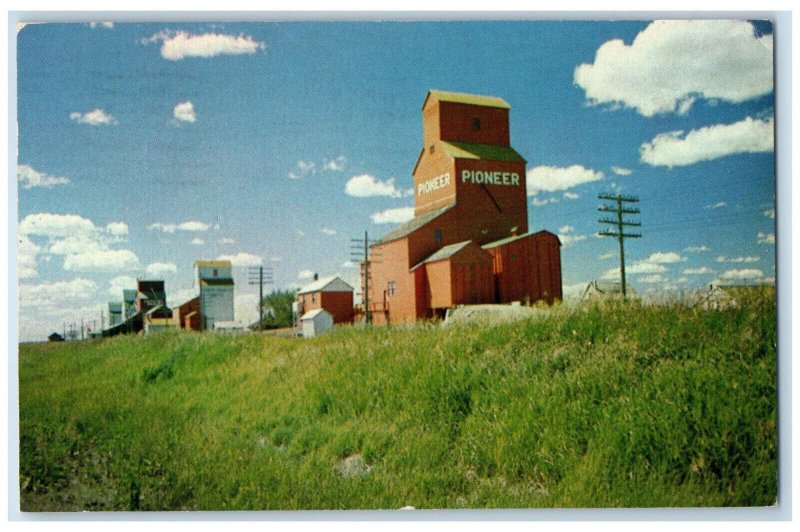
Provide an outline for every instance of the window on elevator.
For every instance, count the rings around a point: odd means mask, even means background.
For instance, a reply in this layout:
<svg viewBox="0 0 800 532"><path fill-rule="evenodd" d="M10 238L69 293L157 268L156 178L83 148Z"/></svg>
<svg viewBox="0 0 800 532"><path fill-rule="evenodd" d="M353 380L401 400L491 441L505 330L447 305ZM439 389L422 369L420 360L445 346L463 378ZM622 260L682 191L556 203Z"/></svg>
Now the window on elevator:
<svg viewBox="0 0 800 532"><path fill-rule="evenodd" d="M389 281L387 287L387 295L389 296L393 296L396 292L397 289L395 281Z"/></svg>
<svg viewBox="0 0 800 532"><path fill-rule="evenodd" d="M479 131L481 128L481 123L480 118L476 117L472 117L472 129L475 131Z"/></svg>
<svg viewBox="0 0 800 532"><path fill-rule="evenodd" d="M434 232L434 237L435 241L437 244L442 242L442 229L435 229Z"/></svg>

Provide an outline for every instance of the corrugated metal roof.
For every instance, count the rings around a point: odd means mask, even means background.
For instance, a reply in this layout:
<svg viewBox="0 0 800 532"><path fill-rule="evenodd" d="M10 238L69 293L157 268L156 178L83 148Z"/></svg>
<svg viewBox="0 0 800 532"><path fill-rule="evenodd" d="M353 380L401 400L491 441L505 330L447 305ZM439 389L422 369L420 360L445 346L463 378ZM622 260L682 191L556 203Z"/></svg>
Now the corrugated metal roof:
<svg viewBox="0 0 800 532"><path fill-rule="evenodd" d="M477 144L454 141L441 141L442 147L453 157L457 159L469 159L498 161L519 162L525 163L527 161L523 157L510 146L502 146L482 144Z"/></svg>
<svg viewBox="0 0 800 532"><path fill-rule="evenodd" d="M301 288L298 292L298 294L302 294L320 291L322 291L326 288L330 291L353 291L354 288L337 276L331 276L329 277L321 278Z"/></svg>
<svg viewBox="0 0 800 532"><path fill-rule="evenodd" d="M428 98L433 97L440 101L445 101L473 105L510 109L510 105L504 100L498 97L463 93L443 91L439 90L431 89L426 100L427 103Z"/></svg>
<svg viewBox="0 0 800 532"><path fill-rule="evenodd" d="M433 211L416 216L410 221L391 231L382 237L377 243L380 244L388 242L404 237L422 227L447 211L455 205L449 205Z"/></svg>
<svg viewBox="0 0 800 532"><path fill-rule="evenodd" d="M443 247L410 269L413 270L425 264L447 259L451 257L463 249L473 241L469 240L466 241L449 245Z"/></svg>
<svg viewBox="0 0 800 532"><path fill-rule="evenodd" d="M232 267L232 264L230 260L196 260L195 265L199 267Z"/></svg>

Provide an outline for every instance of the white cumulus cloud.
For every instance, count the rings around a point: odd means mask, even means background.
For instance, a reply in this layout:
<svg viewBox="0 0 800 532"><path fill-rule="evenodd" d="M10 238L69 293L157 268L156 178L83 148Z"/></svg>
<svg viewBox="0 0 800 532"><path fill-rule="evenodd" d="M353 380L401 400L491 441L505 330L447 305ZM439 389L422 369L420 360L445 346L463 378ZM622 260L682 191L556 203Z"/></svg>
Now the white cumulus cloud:
<svg viewBox="0 0 800 532"><path fill-rule="evenodd" d="M111 125L118 125L118 120L100 108L98 108L85 113L75 112L70 113L69 118L78 123L87 124L92 126Z"/></svg>
<svg viewBox="0 0 800 532"><path fill-rule="evenodd" d="M155 262L146 266L145 270L148 276L156 277L160 277L168 273L177 273L177 265L173 263Z"/></svg>
<svg viewBox="0 0 800 532"><path fill-rule="evenodd" d="M162 41L162 45L160 50L162 57L168 60L176 61L191 57L209 58L224 55L239 55L254 54L258 51L267 49L265 43L253 40L250 36L241 35L237 36L213 33L207 33L199 35L193 35L183 31L172 32L164 31L142 40L143 43Z"/></svg>
<svg viewBox="0 0 800 532"><path fill-rule="evenodd" d="M302 281L308 280L312 279L315 273L315 272L309 269L304 269L298 272L298 279Z"/></svg>
<svg viewBox="0 0 800 532"><path fill-rule="evenodd" d="M765 210L763 213L764 216L771 219L775 219L775 209L773 208L771 209Z"/></svg>
<svg viewBox="0 0 800 532"><path fill-rule="evenodd" d="M191 101L188 101L179 103L174 107L173 114L174 118L178 121L190 123L196 123L197 118L194 106Z"/></svg>
<svg viewBox="0 0 800 532"><path fill-rule="evenodd" d="M553 204L558 203L558 199L554 197L550 197L542 199L538 198L539 197L534 197L531 202L533 206L538 207L542 207L549 204Z"/></svg>
<svg viewBox="0 0 800 532"><path fill-rule="evenodd" d="M334 171L343 171L345 167L346 163L346 158L343 156L339 156L334 159L330 160L325 160L323 164L323 168L327 170Z"/></svg>
<svg viewBox="0 0 800 532"><path fill-rule="evenodd" d="M66 255L64 262L64 269L68 271L85 272L99 272L103 273L137 269L139 266L139 258L131 251L126 249L114 250L92 250L74 254Z"/></svg>
<svg viewBox="0 0 800 532"><path fill-rule="evenodd" d="M115 236L123 236L129 234L129 227L126 223L122 222L109 222L105 227L105 231L109 234Z"/></svg>
<svg viewBox="0 0 800 532"><path fill-rule="evenodd" d="M627 176L632 174L633 172L632 170L625 168L616 166L612 166L611 169L614 174L621 176Z"/></svg>
<svg viewBox="0 0 800 532"><path fill-rule="evenodd" d="M401 207L399 208L392 208L379 212L371 214L371 219L374 224L391 224L404 223L414 218L414 207Z"/></svg>
<svg viewBox="0 0 800 532"><path fill-rule="evenodd" d="M759 279L764 277L763 271L758 269L736 269L732 270L728 270L719 277L724 280L738 281Z"/></svg>
<svg viewBox="0 0 800 532"><path fill-rule="evenodd" d="M601 180L604 176L603 172L591 170L580 165L574 165L567 167L540 166L527 170L526 174L527 190L528 196L533 196L541 192L554 192L567 190L580 185L591 182Z"/></svg>
<svg viewBox="0 0 800 532"><path fill-rule="evenodd" d="M19 223L18 232L23 235L29 235L44 236L53 238L58 237L64 237L78 233L94 232L97 229L92 221L77 215L69 214L65 215L46 213L29 214Z"/></svg>
<svg viewBox="0 0 800 532"><path fill-rule="evenodd" d="M741 121L731 124L718 124L690 131L684 135L684 131L678 131L660 134L651 141L640 146L641 161L653 166L663 166L671 168L677 166L687 166L698 162L712 160L734 154L770 152L774 150L774 117L764 120L747 117Z"/></svg>
<svg viewBox="0 0 800 532"><path fill-rule="evenodd" d="M244 252L240 252L234 255L226 254L218 256L215 260L229 260L234 267L251 266L258 266L262 264L264 260L260 256Z"/></svg>
<svg viewBox="0 0 800 532"><path fill-rule="evenodd" d="M718 209L727 206L727 202L721 201L714 204L710 204L705 206L704 208L707 209Z"/></svg>
<svg viewBox="0 0 800 532"><path fill-rule="evenodd" d="M719 256L716 258L716 262L721 263L752 263L760 261L760 257L754 256L741 256L733 258L729 258L725 256Z"/></svg>
<svg viewBox="0 0 800 532"><path fill-rule="evenodd" d="M204 232L210 230L212 225L197 221L187 221L177 224L165 224L157 222L150 224L146 229L153 230L159 230L163 232L173 234L177 231L194 232Z"/></svg>
<svg viewBox="0 0 800 532"><path fill-rule="evenodd" d="M26 189L37 187L48 188L58 185L65 185L71 181L66 177L54 176L38 171L27 165L17 165L17 178L19 183Z"/></svg>
<svg viewBox="0 0 800 532"><path fill-rule="evenodd" d="M93 29L99 27L109 29L113 29L114 27L114 23L112 22L89 22L89 26Z"/></svg>
<svg viewBox="0 0 800 532"><path fill-rule="evenodd" d="M47 307L56 304L69 302L75 300L87 300L94 296L97 289L97 285L93 280L78 278L68 281L47 282L36 285L19 285L19 301L21 306L26 306Z"/></svg>
<svg viewBox="0 0 800 532"><path fill-rule="evenodd" d="M644 262L652 263L657 264L670 264L674 263L683 262L687 260L687 259L674 252L655 252L650 255Z"/></svg>
<svg viewBox="0 0 800 532"><path fill-rule="evenodd" d="M574 200L579 198L579 194L574 193L570 192L564 192L563 195L564 198L570 200Z"/></svg>
<svg viewBox="0 0 800 532"><path fill-rule="evenodd" d="M130 289L135 289L137 285L137 281L134 277L126 275L121 275L113 278L109 281L108 294L120 300L122 299L123 290Z"/></svg>
<svg viewBox="0 0 800 532"><path fill-rule="evenodd" d="M683 252L692 253L699 253L709 251L709 249L706 245L702 245L700 246L691 246L684 248Z"/></svg>
<svg viewBox="0 0 800 532"><path fill-rule="evenodd" d="M699 275L715 273L715 271L707 267L702 267L698 268L690 268L683 270L683 275Z"/></svg>
<svg viewBox="0 0 800 532"><path fill-rule="evenodd" d="M646 117L669 112L686 113L698 98L723 100L734 103L739 103L770 93L773 88L773 35L757 36L751 23L740 20L661 20L652 23L636 36L631 45L627 45L620 39L609 40L597 50L593 64L582 64L575 69L574 82L585 91L589 104L607 104L613 107L629 107Z"/></svg>
<svg viewBox="0 0 800 532"><path fill-rule="evenodd" d="M191 245L200 246L204 245L205 241L203 239L199 238L195 238L190 241L190 243Z"/></svg>
<svg viewBox="0 0 800 532"><path fill-rule="evenodd" d="M37 257L41 250L41 248L33 242L26 236L19 236L17 246L17 275L19 279L25 279L37 276Z"/></svg>
<svg viewBox="0 0 800 532"><path fill-rule="evenodd" d="M376 196L401 197L402 193L395 185L395 181L393 177L383 181L371 175L365 174L350 177L345 186L345 194L355 197L372 197Z"/></svg>
<svg viewBox="0 0 800 532"><path fill-rule="evenodd" d="M329 227L324 227L320 230L322 234L329 235L336 235L337 233L338 232L334 229L328 228Z"/></svg>

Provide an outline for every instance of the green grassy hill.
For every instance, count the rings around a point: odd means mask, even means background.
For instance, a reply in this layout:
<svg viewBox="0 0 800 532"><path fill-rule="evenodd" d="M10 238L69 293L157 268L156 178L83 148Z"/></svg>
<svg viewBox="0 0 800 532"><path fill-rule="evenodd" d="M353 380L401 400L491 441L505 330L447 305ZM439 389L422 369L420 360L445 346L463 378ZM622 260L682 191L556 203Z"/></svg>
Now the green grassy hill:
<svg viewBox="0 0 800 532"><path fill-rule="evenodd" d="M431 324L405 329L343 327L314 340L167 332L149 337L119 337L88 342L20 345L20 485L23 510L171 510L436 508L726 506L772 505L777 495L776 365L774 293L733 310L708 312L682 307L557 308L538 319L497 326L464 325L442 329Z"/></svg>

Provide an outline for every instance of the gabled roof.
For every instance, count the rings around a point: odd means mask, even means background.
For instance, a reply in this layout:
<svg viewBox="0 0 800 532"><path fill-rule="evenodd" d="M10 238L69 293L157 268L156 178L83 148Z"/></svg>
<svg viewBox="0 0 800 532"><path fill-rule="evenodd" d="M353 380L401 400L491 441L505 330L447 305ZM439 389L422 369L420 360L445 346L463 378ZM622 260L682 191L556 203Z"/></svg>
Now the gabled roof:
<svg viewBox="0 0 800 532"><path fill-rule="evenodd" d="M526 160L510 146L503 146L483 144L477 144L458 141L440 141L446 152L456 159L467 159L518 162L526 163Z"/></svg>
<svg viewBox="0 0 800 532"><path fill-rule="evenodd" d="M428 94L423 104L423 109L431 97L440 101L444 101L472 105L510 109L510 105L501 98L492 96L479 95L466 93L451 92L431 89Z"/></svg>
<svg viewBox="0 0 800 532"><path fill-rule="evenodd" d="M313 319L322 313L328 314L329 316L333 316L329 313L325 309L319 308L320 309L315 309L307 312L300 317L300 320L308 320Z"/></svg>
<svg viewBox="0 0 800 532"><path fill-rule="evenodd" d="M146 312L145 315L150 318L172 318L172 310L164 305L157 305L151 309Z"/></svg>
<svg viewBox="0 0 800 532"><path fill-rule="evenodd" d="M178 309L188 306L196 304L199 304L199 296L190 299L181 304L176 306L175 308Z"/></svg>
<svg viewBox="0 0 800 532"><path fill-rule="evenodd" d="M451 257L463 249L471 243L472 243L471 239L462 242L445 246L440 249L416 265L411 268L412 271L425 264L439 261L447 259Z"/></svg>
<svg viewBox="0 0 800 532"><path fill-rule="evenodd" d="M377 243L380 244L392 241L406 236L434 220L438 217L446 212L455 205L449 205L439 209L416 216L410 221L391 231L382 237Z"/></svg>
<svg viewBox="0 0 800 532"><path fill-rule="evenodd" d="M337 276L332 276L319 279L301 288L298 292L298 294L302 294L321 291L332 292L338 292L353 291L354 288Z"/></svg>

